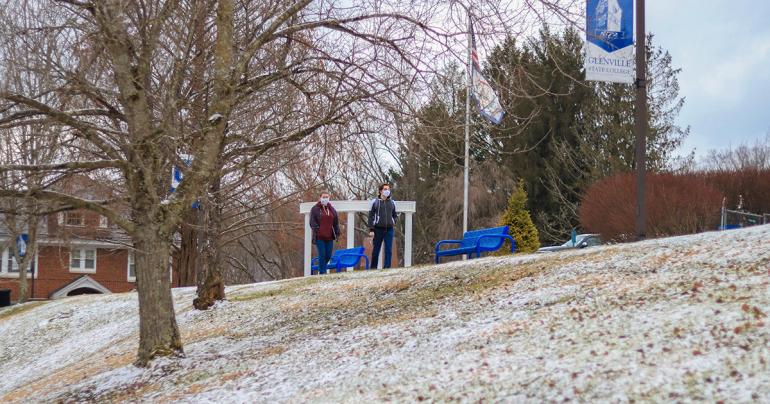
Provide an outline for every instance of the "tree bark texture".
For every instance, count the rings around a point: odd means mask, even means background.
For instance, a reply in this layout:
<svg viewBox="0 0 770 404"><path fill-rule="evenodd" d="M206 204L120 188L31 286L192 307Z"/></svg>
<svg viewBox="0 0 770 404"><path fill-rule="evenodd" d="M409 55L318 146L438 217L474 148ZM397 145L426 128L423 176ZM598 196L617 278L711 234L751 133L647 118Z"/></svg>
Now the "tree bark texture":
<svg viewBox="0 0 770 404"><path fill-rule="evenodd" d="M140 322L140 342L137 361L137 365L144 366L152 359L159 356L179 355L183 354L182 344L176 320L171 290L170 277L170 259L169 243L159 230L157 225L146 223L137 228L134 242L136 258L136 277L139 302Z"/></svg>
<svg viewBox="0 0 770 404"><path fill-rule="evenodd" d="M180 227L180 231L181 239L179 253L179 275L178 286L193 286L197 285L196 270L196 263L198 256L197 243L198 231L195 229L198 224L199 210L191 210L184 219Z"/></svg>
<svg viewBox="0 0 770 404"><path fill-rule="evenodd" d="M201 204L203 227L203 231L199 232L198 244L199 248L198 267L198 280L197 297L193 303L194 307L199 310L205 310L212 306L217 300L225 299L224 282L220 269L221 259L221 248L220 244L221 238L221 209L219 204L215 202L216 195L218 195L220 180L216 179L213 183L208 196L204 198L205 203Z"/></svg>
<svg viewBox="0 0 770 404"><path fill-rule="evenodd" d="M12 248L16 261L19 266L19 294L18 303L25 303L30 297L27 278L28 268L33 269L30 266L33 262L36 255L37 247L37 227L40 219L34 215L28 222L29 229L28 238L28 242L25 255L23 258L18 255L19 253L16 247ZM34 270L31 275L34 277Z"/></svg>

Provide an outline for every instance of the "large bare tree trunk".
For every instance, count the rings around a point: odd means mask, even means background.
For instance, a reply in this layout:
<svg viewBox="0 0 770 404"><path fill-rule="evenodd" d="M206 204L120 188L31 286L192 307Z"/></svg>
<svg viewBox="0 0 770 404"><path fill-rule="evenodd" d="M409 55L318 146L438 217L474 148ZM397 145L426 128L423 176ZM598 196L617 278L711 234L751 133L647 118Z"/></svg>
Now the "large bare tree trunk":
<svg viewBox="0 0 770 404"><path fill-rule="evenodd" d="M220 269L221 261L221 206L214 201L218 193L221 180L217 179L212 186L210 194L213 198L207 197L201 209L203 209L203 231L199 232L198 282L197 297L193 303L194 307L199 310L206 310L217 301L225 299L224 282Z"/></svg>
<svg viewBox="0 0 770 404"><path fill-rule="evenodd" d="M33 263L36 253L37 247L37 228L39 220L38 216L32 216L28 221L29 230L28 237L28 242L24 258L20 257L16 247L13 248L19 268L19 295L18 302L21 303L26 302L30 296L29 295L27 278L28 268L33 269L30 265Z"/></svg>
<svg viewBox="0 0 770 404"><path fill-rule="evenodd" d="M6 207L10 208L14 213L5 213L4 222L0 224L8 228L12 237L9 253L16 263L19 269L18 286L19 284L19 295L17 301L24 304L29 298L29 283L27 279L28 269L33 262L36 255L37 245L37 229L40 219L38 202L31 198L23 198L20 203L12 199ZM28 230L25 252L22 258L16 239L24 233L24 228Z"/></svg>
<svg viewBox="0 0 770 404"><path fill-rule="evenodd" d="M193 44L196 52L192 60L193 73L190 83L193 95L190 105L192 111L190 126L191 130L200 130L206 121L206 83L205 79L206 69L206 21L208 8L206 2L196 1L192 3L196 11L193 23ZM180 227L181 236L179 270L179 286L193 286L198 284L196 263L199 257L198 242L198 230L201 225L202 213L200 209L192 209L187 211Z"/></svg>
<svg viewBox="0 0 770 404"><path fill-rule="evenodd" d="M197 284L196 271L196 262L199 256L197 246L198 231L194 227L198 225L199 210L192 210L186 214L180 227L181 242L180 243L178 269L179 267L179 277L178 286L194 286Z"/></svg>
<svg viewBox="0 0 770 404"><path fill-rule="evenodd" d="M168 239L163 236L158 226L150 221L137 227L134 240L137 269L136 275L140 314L140 343L137 361L137 365L144 366L154 357L183 354L181 339L176 321L170 283L170 244Z"/></svg>
<svg viewBox="0 0 770 404"><path fill-rule="evenodd" d="M214 203L214 199L220 188L221 176L217 174L209 174L208 194L201 196L202 205L199 209L204 209L204 228L199 238L200 264L198 275L198 296L193 303L194 307L200 310L208 309L217 300L224 299L224 284L219 267L219 249L216 240L219 235L220 218L218 214L220 207ZM211 121L209 130L224 135L227 130L227 121L232 110L234 90L231 82L233 73L234 57L233 48L234 36L234 5L232 1L220 0L217 4L216 26L217 34L215 49L213 87L215 100L212 104L212 111L221 115L220 119ZM221 157L224 148L223 135L218 143L204 145L204 153ZM207 171L211 173L219 173L223 164L222 159L211 161Z"/></svg>

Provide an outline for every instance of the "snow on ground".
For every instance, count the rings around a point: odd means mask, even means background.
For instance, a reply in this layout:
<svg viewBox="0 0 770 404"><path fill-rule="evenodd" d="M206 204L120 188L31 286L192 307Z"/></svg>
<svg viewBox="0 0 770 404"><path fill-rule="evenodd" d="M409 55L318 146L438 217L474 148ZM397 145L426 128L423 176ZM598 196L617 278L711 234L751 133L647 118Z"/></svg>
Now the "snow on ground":
<svg viewBox="0 0 770 404"><path fill-rule="evenodd" d="M0 311L0 402L58 401L230 402L503 401L507 402L578 401L689 401L770 402L770 330L766 314L770 309L770 225L752 228L610 246L546 255L519 255L404 269L350 273L227 288L228 299L206 312L191 310L193 288L173 290L186 357L158 359L147 369L133 367L138 337L137 301L135 293L87 296L24 305Z"/></svg>

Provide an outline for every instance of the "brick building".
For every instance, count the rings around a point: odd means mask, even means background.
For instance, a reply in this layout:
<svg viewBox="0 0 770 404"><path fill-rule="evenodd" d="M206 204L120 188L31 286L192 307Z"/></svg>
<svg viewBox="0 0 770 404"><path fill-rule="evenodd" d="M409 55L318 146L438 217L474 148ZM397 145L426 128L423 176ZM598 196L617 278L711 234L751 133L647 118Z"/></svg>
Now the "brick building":
<svg viewBox="0 0 770 404"><path fill-rule="evenodd" d="M44 219L38 229L38 250L31 269L28 273L28 295L32 298L55 298L90 293L126 292L135 289L134 262L130 239L102 216L89 211L75 211L53 214ZM9 247L15 239L0 225L0 247L2 262L0 266L0 289L11 289L11 301L18 300L19 268ZM177 277L171 274L173 281Z"/></svg>

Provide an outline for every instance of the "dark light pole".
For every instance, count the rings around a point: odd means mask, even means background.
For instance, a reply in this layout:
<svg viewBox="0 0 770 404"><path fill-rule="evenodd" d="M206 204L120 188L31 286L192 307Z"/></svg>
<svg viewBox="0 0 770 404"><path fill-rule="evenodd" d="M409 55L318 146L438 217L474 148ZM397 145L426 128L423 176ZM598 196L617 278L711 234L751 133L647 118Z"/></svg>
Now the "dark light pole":
<svg viewBox="0 0 770 404"><path fill-rule="evenodd" d="M647 91L646 68L646 44L645 21L645 0L636 0L636 79L635 83L636 89L635 112L635 156L637 179L636 239L643 240L646 236L646 224L647 212L645 200L646 166L646 136L648 129Z"/></svg>

